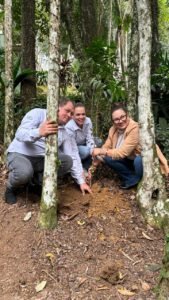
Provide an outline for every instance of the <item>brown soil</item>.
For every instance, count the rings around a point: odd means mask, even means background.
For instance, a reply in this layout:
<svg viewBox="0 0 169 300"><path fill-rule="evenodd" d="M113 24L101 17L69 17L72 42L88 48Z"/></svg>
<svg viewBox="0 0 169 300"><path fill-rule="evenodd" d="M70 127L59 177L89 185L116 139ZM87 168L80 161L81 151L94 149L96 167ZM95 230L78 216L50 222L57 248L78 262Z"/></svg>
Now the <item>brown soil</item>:
<svg viewBox="0 0 169 300"><path fill-rule="evenodd" d="M74 300L88 300L129 299L146 300L156 299L153 289L157 283L163 251L163 235L161 231L156 230L145 224L141 216L135 200L135 190L123 191L118 188L118 182L114 179L100 179L92 185L93 195L82 195L77 187L71 182L59 187L58 227L53 231L39 229L37 225L39 206L39 198L33 194L26 195L25 191L19 194L17 204L12 206L7 205L3 199L5 184L4 180L0 180L0 192L1 196L0 207L0 222L1 230L0 247L1 251L0 260L0 300ZM46 287L40 292L36 292L35 288L40 281L46 281ZM33 213L31 219L24 221L24 217L29 212ZM134 293L130 296L122 294Z"/></svg>

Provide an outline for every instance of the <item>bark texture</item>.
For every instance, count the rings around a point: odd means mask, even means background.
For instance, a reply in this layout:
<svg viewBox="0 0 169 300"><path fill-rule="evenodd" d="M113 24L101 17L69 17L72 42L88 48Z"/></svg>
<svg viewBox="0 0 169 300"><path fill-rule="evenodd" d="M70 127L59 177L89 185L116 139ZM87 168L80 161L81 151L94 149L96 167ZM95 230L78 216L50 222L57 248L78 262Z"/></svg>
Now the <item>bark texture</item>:
<svg viewBox="0 0 169 300"><path fill-rule="evenodd" d="M108 28L108 45L110 45L112 38L112 9L113 7L112 0L109 0L109 13Z"/></svg>
<svg viewBox="0 0 169 300"><path fill-rule="evenodd" d="M166 194L164 181L159 168L159 164L155 148L154 120L151 109L151 86L150 82L151 70L151 52L152 32L151 27L150 4L148 0L143 0L141 1L137 0L137 6L139 26L139 66L138 89L139 95L138 102L140 129L140 140L142 149L143 165L144 171L143 178L138 190L137 197L142 213L149 224L158 226L167 229L169 224L169 199L167 199Z"/></svg>
<svg viewBox="0 0 169 300"><path fill-rule="evenodd" d="M5 17L4 15L5 20L4 24L5 40L5 81L6 79L5 86L5 116L4 137L4 143L5 151L10 143L13 137L14 123L13 101L13 79L12 60L12 56L13 58L12 51L12 0L5 0L4 5Z"/></svg>
<svg viewBox="0 0 169 300"><path fill-rule="evenodd" d="M151 0L151 4L152 22L152 50L153 48L151 59L151 72L154 73L154 72L158 66L159 65L159 61L158 56L160 48L159 36L159 32L158 30L159 24L158 20L159 14L158 0Z"/></svg>
<svg viewBox="0 0 169 300"><path fill-rule="evenodd" d="M84 47L85 47L89 46L92 41L97 37L98 37L98 28L97 16L97 12L96 8L97 2L96 0L88 0L86 6L86 0L79 0L80 13L81 25L82 33L81 31L83 43Z"/></svg>
<svg viewBox="0 0 169 300"><path fill-rule="evenodd" d="M22 15L21 24L22 22L21 27L22 31L21 33L22 41L21 39L22 49L22 56L21 65L22 71L26 70L27 69L34 71L35 71L36 67L35 66L35 0L22 0L21 3L21 17ZM36 83L35 76L32 75L22 81L21 86L21 98L23 102L24 107L26 107L31 104L36 97Z"/></svg>
<svg viewBox="0 0 169 300"><path fill-rule="evenodd" d="M44 170L43 189L41 201L40 210L39 223L42 228L54 228L57 223L57 135L52 135L47 137L46 142L45 165ZM47 111L47 119L57 122L57 116L59 96L59 52L60 30L60 0L52 0L50 3L50 21L49 44L49 61L48 84Z"/></svg>
<svg viewBox="0 0 169 300"><path fill-rule="evenodd" d="M138 82L138 73L139 53L139 49L138 30L138 16L137 11L136 0L133 0L132 18L131 31L130 40L129 59L129 64L128 69L129 67L128 87L128 109L129 113L133 118L137 117L137 111L136 106L137 108L136 102L137 98Z"/></svg>
<svg viewBox="0 0 169 300"><path fill-rule="evenodd" d="M69 36L70 42L72 47L75 52L75 54L78 58L82 58L84 56L83 49L83 45L82 41L81 34L79 19L76 13L77 9L75 5L74 0L64 0L66 1L61 1L61 12L62 18L65 23L66 28Z"/></svg>

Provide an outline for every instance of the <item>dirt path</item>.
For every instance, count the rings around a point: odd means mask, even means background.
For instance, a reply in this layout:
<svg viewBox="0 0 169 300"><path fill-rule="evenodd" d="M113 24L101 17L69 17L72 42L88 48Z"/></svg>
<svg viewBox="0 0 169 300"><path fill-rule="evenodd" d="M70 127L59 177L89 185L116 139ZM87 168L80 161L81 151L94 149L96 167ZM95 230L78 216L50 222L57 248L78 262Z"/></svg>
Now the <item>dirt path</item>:
<svg viewBox="0 0 169 300"><path fill-rule="evenodd" d="M163 249L163 236L161 232L144 224L135 201L135 190L124 192L115 187L116 183L112 180L105 180L93 184L93 198L89 195L82 196L79 190L72 183L62 186L59 190L60 206L59 204L58 228L52 231L42 231L37 226L37 222L39 207L38 198L30 193L27 200L25 193L19 195L18 204L10 206L3 202L4 185L1 181L0 186L0 224L1 228L0 249L0 300L80 300L87 300L130 299L145 300L156 299L152 290L157 282ZM40 281L46 281L46 286L41 292L37 293L35 287ZM23 220L26 214L31 211L33 217L28 221ZM132 296L122 295L128 293Z"/></svg>

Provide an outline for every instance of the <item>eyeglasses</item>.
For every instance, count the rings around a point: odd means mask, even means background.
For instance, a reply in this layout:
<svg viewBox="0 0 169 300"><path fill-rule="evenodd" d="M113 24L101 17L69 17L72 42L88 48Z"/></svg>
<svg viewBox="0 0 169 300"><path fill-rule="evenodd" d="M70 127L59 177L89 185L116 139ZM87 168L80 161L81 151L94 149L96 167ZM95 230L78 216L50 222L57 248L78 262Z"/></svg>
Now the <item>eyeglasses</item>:
<svg viewBox="0 0 169 300"><path fill-rule="evenodd" d="M122 121L122 122L126 120L127 116L126 114L124 115L121 116L121 117L113 119L113 122L117 124Z"/></svg>

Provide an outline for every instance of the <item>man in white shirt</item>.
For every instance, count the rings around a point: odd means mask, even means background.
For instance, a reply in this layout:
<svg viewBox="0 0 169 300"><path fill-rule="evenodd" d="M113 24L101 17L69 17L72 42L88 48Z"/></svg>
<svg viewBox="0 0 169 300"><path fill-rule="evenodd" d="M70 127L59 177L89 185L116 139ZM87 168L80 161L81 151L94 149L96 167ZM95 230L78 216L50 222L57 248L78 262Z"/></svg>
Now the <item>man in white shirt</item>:
<svg viewBox="0 0 169 300"><path fill-rule="evenodd" d="M22 185L29 184L34 177L38 176L39 183L42 184L42 177L44 165L45 145L45 137L51 134L55 134L58 130L58 157L61 162L58 171L58 176L62 176L70 171L72 176L80 186L80 188L83 193L87 191L91 194L91 189L86 183L83 174L83 170L75 141L74 139L69 137L64 126L72 117L74 110L74 105L69 99L62 99L59 104L58 121L58 125L46 119L46 110L38 108L32 110L27 113L23 119L15 135L15 137L8 149L7 163L9 171L9 175L5 195L5 201L10 204L15 204L17 201L15 193L16 188ZM41 173L41 179L39 176Z"/></svg>

